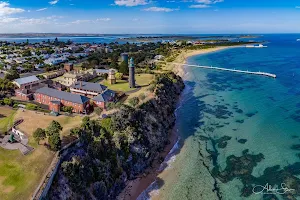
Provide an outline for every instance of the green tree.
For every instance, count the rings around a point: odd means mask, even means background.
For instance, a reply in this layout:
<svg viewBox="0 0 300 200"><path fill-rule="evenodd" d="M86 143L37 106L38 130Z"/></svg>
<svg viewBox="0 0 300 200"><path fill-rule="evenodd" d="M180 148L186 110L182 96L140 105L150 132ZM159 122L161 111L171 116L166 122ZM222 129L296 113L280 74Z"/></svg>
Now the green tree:
<svg viewBox="0 0 300 200"><path fill-rule="evenodd" d="M40 140L42 140L46 138L46 134L44 129L38 128L37 128L35 132L34 130L33 137L38 144L39 144Z"/></svg>
<svg viewBox="0 0 300 200"><path fill-rule="evenodd" d="M119 73L119 72L115 74L116 79L118 80L122 80L123 78L123 73Z"/></svg>
<svg viewBox="0 0 300 200"><path fill-rule="evenodd" d="M3 101L4 104L10 106L12 106L14 101L12 99L8 98L4 98Z"/></svg>
<svg viewBox="0 0 300 200"><path fill-rule="evenodd" d="M13 69L11 69L11 71L10 69L6 75L5 74L5 79L7 79L11 81L15 79L21 78L20 77L20 76L17 70Z"/></svg>
<svg viewBox="0 0 300 200"><path fill-rule="evenodd" d="M30 50L28 49L24 51L22 55L24 57L28 57L32 55Z"/></svg>
<svg viewBox="0 0 300 200"><path fill-rule="evenodd" d="M47 136L51 136L55 134L59 134L63 129L63 128L57 121L53 120L48 127L46 131L47 135Z"/></svg>
<svg viewBox="0 0 300 200"><path fill-rule="evenodd" d="M61 146L61 142L60 135L59 133L54 133L54 134L48 137L48 142L51 150L56 151L60 150Z"/></svg>
<svg viewBox="0 0 300 200"><path fill-rule="evenodd" d="M125 61L124 61L120 64L119 71L119 72L124 74L126 75L130 74L129 73L128 63Z"/></svg>
<svg viewBox="0 0 300 200"><path fill-rule="evenodd" d="M79 137L80 136L82 131L81 130L80 128L76 127L77 128L72 128L70 131L70 135L73 136Z"/></svg>

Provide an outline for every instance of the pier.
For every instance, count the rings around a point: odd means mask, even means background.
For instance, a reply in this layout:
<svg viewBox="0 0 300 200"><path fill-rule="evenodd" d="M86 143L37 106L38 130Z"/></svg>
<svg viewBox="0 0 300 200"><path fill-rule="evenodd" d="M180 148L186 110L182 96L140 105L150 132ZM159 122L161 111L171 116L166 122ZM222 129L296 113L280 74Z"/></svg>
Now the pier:
<svg viewBox="0 0 300 200"><path fill-rule="evenodd" d="M190 67L194 67L206 69L218 70L225 71L233 72L237 73L250 74L263 76L272 77L270 78L275 78L278 77L274 74L269 73L265 72L256 72L240 70L224 68L208 66L204 66L194 65L178 63L174 63L172 64L182 65Z"/></svg>

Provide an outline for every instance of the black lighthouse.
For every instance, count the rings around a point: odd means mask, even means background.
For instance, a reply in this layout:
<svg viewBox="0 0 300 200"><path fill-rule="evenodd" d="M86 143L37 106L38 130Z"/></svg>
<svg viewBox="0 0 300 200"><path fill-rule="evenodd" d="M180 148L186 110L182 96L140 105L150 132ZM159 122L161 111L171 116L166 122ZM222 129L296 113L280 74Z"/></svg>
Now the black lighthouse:
<svg viewBox="0 0 300 200"><path fill-rule="evenodd" d="M135 81L135 72L134 59L132 58L130 59L129 70L129 84L130 88L136 88Z"/></svg>

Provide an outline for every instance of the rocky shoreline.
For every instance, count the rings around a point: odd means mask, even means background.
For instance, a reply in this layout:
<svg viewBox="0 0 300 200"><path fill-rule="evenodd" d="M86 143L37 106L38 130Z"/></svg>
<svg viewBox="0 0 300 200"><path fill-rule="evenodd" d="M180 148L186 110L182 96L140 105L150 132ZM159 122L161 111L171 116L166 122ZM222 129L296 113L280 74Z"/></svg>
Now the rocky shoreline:
<svg viewBox="0 0 300 200"><path fill-rule="evenodd" d="M126 186L124 182L142 177L147 173L154 177L150 167L156 168L163 159L168 153L168 148L172 148L173 144L177 140L176 135L170 133L175 123L176 118L174 112L176 108L177 101L184 87L183 79L173 73L166 73L157 76L154 83L154 98L136 108L124 106L108 120L107 124L93 120L85 119L79 131L80 140L80 144L75 147L62 163L61 166L48 195L49 199L66 199L75 197L78 199L115 199L117 194ZM146 179L150 182L152 180ZM148 183L144 186L147 187Z"/></svg>

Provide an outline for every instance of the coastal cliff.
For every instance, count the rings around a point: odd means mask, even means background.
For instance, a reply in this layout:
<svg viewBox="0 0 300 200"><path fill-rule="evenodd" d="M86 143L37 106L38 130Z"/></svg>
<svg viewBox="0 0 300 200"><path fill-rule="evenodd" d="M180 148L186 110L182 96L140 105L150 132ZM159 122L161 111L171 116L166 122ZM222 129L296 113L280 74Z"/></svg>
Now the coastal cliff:
<svg viewBox="0 0 300 200"><path fill-rule="evenodd" d="M75 130L81 141L68 152L70 152L64 159L54 181L48 195L49 199L114 199L125 186L125 182L135 178L149 167L153 161L169 142L168 138L170 131L173 127L176 119L174 114L178 98L184 87L183 79L173 73L158 74L153 82L153 98L135 108L124 105L112 116L101 121L93 120L85 118L81 127Z"/></svg>

